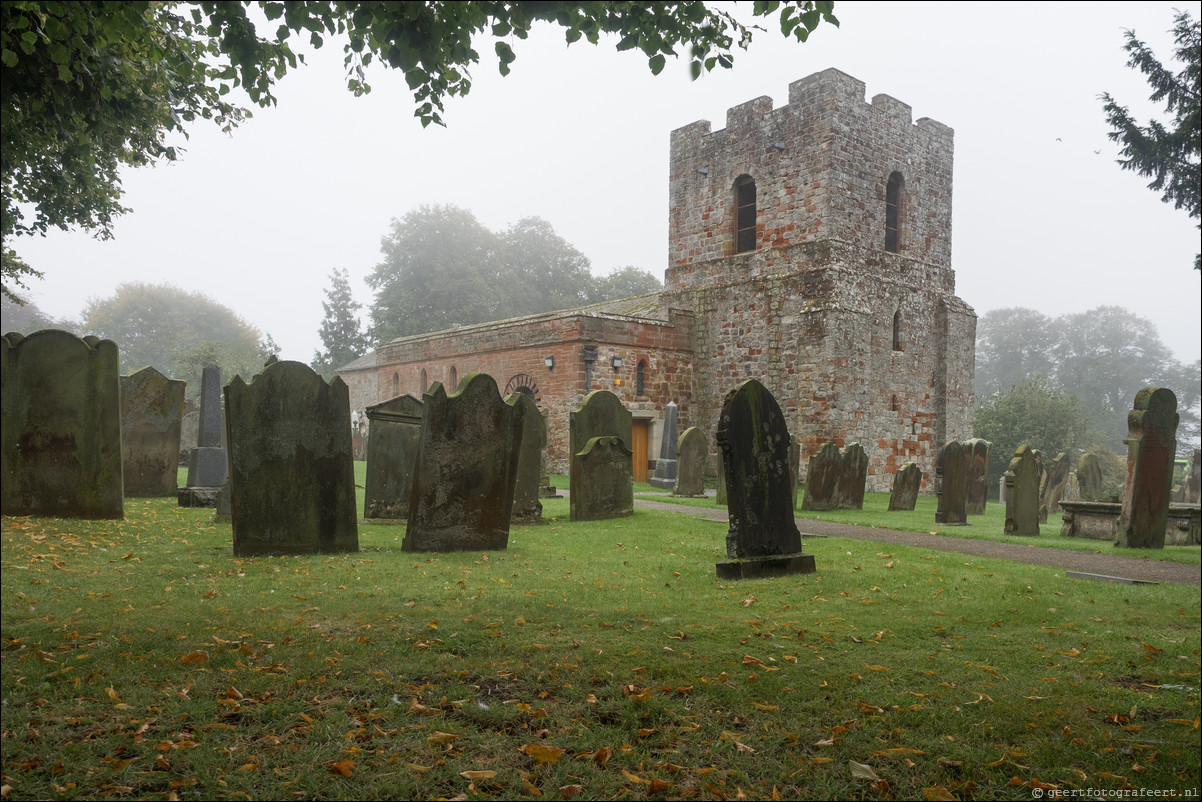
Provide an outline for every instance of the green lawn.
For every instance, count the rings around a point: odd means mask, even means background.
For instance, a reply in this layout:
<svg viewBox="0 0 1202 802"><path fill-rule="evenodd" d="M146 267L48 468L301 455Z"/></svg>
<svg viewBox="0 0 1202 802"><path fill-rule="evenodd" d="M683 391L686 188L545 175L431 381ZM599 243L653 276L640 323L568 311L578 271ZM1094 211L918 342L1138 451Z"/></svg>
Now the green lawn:
<svg viewBox="0 0 1202 802"><path fill-rule="evenodd" d="M401 553L402 526L361 525L359 554L241 559L232 556L230 525L213 523L211 510L180 509L170 500L129 500L124 522L5 517L2 526L3 797L9 799L696 798L1031 799L1034 789L1197 789L1199 779L1200 589L1170 584L1135 586L1066 582L1059 570L840 538L808 540L819 570L813 575L734 583L717 582L714 565L725 553L725 527L687 515L643 509L618 521L568 524L566 499L545 502L546 525L514 529L507 552L432 554Z"/></svg>

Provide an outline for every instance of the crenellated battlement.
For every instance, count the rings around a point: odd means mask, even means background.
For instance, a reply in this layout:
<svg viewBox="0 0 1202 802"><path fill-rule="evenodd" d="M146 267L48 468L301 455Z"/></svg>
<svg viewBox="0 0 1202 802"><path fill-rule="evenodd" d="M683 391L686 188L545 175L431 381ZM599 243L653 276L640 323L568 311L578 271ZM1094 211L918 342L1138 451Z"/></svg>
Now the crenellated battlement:
<svg viewBox="0 0 1202 802"><path fill-rule="evenodd" d="M744 252L750 241L745 220L741 237L735 182L754 182L754 250L833 238L871 249L886 249L886 227L898 229L888 248L914 259L950 268L953 129L926 117L913 122L911 106L883 93L866 102L865 83L836 69L827 69L789 84L789 104L775 109L769 96L759 97L728 109L725 128L713 130L709 121L698 121L671 132L669 268ZM888 182L895 173L900 179L899 219L888 221Z"/></svg>

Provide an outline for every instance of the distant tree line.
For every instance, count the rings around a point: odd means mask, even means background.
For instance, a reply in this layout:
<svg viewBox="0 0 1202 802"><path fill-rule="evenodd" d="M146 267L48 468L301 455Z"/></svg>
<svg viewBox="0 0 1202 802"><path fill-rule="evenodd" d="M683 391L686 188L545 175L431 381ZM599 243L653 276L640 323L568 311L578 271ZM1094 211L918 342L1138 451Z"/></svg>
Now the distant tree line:
<svg viewBox="0 0 1202 802"><path fill-rule="evenodd" d="M978 319L975 384L977 400L975 434L994 443L994 471L1003 470L1016 447L1025 443L1044 452L1050 460L1062 450L1074 458L1092 448L1102 447L1121 454L1126 454L1127 417L1137 392L1147 386L1166 386L1177 395L1180 420L1177 436L1179 453L1190 453L1199 443L1200 362L1182 365L1162 342L1153 323L1117 306L1104 306L1079 314L1068 314L1052 318L1030 309L1012 308L989 311Z"/></svg>

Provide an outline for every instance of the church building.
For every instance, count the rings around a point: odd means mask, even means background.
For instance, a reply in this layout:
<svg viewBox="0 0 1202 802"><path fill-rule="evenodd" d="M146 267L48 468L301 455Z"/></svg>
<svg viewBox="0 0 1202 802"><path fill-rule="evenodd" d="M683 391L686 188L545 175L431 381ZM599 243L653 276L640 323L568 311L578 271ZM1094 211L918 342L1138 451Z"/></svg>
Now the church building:
<svg viewBox="0 0 1202 802"><path fill-rule="evenodd" d="M673 400L678 406L679 427L700 426L715 449L714 435L725 394L740 383L755 377L775 395L801 448L802 464L825 442L862 444L869 457L867 490L888 491L896 468L913 461L925 472L924 489L933 488L935 458L944 442L972 437L976 313L956 295L951 256L953 129L925 117L913 122L910 106L884 94L865 101L864 83L832 68L790 84L788 105L773 110L771 97L761 97L730 109L723 130L701 120L671 133L668 263L662 292L619 301L396 339L340 370L356 410L405 393L419 397L437 380L451 390L469 371L490 373L504 392L529 393L547 419L549 471L567 474L569 414L592 389L617 393L634 416L635 480L645 480L658 454L664 407Z"/></svg>

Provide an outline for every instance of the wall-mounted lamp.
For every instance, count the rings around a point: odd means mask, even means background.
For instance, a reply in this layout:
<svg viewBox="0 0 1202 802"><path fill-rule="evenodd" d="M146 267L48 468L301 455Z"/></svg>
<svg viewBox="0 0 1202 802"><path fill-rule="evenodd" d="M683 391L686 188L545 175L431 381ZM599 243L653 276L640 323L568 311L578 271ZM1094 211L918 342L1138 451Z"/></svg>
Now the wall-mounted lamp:
<svg viewBox="0 0 1202 802"><path fill-rule="evenodd" d="M622 367L622 358L615 354L612 358L612 366L616 371Z"/></svg>
<svg viewBox="0 0 1202 802"><path fill-rule="evenodd" d="M697 168L696 172L703 176L708 176L709 172L708 167L700 167L702 168Z"/></svg>
<svg viewBox="0 0 1202 802"><path fill-rule="evenodd" d="M544 357L544 362L547 369L553 369L555 362L553 355L548 355Z"/></svg>
<svg viewBox="0 0 1202 802"><path fill-rule="evenodd" d="M785 148L785 142L781 141L782 142L773 142L772 147L778 150L783 152Z"/></svg>

